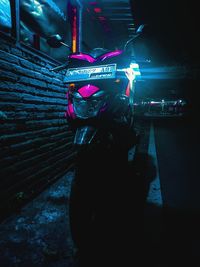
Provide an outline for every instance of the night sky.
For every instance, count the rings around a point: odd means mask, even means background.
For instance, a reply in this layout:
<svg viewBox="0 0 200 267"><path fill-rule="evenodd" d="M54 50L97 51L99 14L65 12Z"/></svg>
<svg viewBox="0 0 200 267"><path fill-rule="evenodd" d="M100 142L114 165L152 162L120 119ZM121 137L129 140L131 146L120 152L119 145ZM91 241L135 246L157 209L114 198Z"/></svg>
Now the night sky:
<svg viewBox="0 0 200 267"><path fill-rule="evenodd" d="M190 0L191 1L183 0L130 0L136 25L144 23L148 25L146 29L146 34L148 37L150 52L155 59L161 63L174 64L178 63L181 64L193 65L199 64L200 54L200 41L198 40L199 30L199 18L200 20L199 8L197 8L198 1Z"/></svg>

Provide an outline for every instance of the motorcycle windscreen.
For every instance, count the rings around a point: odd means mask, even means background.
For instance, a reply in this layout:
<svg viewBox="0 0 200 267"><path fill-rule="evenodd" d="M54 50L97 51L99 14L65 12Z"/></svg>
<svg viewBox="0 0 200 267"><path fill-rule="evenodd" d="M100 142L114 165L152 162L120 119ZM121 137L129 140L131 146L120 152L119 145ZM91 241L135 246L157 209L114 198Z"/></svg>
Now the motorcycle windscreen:
<svg viewBox="0 0 200 267"><path fill-rule="evenodd" d="M90 144L95 136L96 135L97 129L91 126L85 126L77 128L76 133L74 139L74 144L81 145L83 145Z"/></svg>

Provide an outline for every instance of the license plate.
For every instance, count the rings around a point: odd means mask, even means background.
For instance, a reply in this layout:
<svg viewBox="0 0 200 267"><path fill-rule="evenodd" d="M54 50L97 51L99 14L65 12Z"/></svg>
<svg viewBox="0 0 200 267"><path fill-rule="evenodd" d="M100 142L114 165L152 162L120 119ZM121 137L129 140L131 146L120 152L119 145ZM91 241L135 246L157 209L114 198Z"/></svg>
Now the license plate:
<svg viewBox="0 0 200 267"><path fill-rule="evenodd" d="M116 64L110 64L106 65L102 65L89 67L77 68L72 68L68 69L66 74L65 77L64 82L68 83L71 82L83 81L101 79L111 79L116 78Z"/></svg>

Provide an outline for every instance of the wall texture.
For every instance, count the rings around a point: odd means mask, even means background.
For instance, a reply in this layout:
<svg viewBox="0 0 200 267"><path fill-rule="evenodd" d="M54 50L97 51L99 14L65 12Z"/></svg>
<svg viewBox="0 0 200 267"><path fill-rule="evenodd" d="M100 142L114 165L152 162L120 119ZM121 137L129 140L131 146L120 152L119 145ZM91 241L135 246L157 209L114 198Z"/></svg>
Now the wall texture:
<svg viewBox="0 0 200 267"><path fill-rule="evenodd" d="M67 104L66 95L66 89L63 83L63 74L49 71L52 66L51 62L23 48L20 48L0 38L0 204L1 214L6 214L20 206L60 177L69 169L73 162L74 151L72 145L73 135L68 126L64 116Z"/></svg>

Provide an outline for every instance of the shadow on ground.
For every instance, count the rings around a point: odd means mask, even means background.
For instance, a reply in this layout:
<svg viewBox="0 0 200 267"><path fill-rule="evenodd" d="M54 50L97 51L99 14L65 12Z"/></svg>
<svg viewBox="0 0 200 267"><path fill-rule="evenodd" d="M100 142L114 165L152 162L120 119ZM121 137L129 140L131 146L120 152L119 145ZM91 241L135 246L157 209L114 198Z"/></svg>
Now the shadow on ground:
<svg viewBox="0 0 200 267"><path fill-rule="evenodd" d="M96 232L93 232L91 239L89 236L84 245L81 263L76 266L112 266L116 265L127 266L149 266L153 267L190 266L200 266L200 259L198 255L200 240L200 231L199 227L200 223L199 211L181 210L165 206L159 206L154 203L148 203L146 200L150 184L154 180L156 173L156 169L150 156L145 153L139 153L136 158L135 164L130 168L128 177L130 181L126 181L126 177L122 176L122 182L125 186L121 185L119 197L119 202L115 199L116 209L112 209L112 214L108 205L107 210L107 214L104 208L103 215L98 221L96 228Z"/></svg>
<svg viewBox="0 0 200 267"><path fill-rule="evenodd" d="M87 238L82 249L82 253L81 264L78 264L73 257L75 247L72 240L69 226L68 207L71 183L73 179L73 172L70 172L47 190L26 206L18 213L5 220L0 226L0 262L2 267L59 267L90 266L94 267L119 265L124 266L143 266L162 267L181 266L187 263L188 266L200 266L199 250L200 248L200 229L199 231L200 220L198 212L187 211L179 210L168 207L159 207L152 203L147 203L146 198L150 182L154 179L156 170L151 158L146 154L139 153L127 173L115 173L114 179L116 179L117 189L112 185L109 201L106 199L103 190L101 201L104 205L97 222L90 232L86 233ZM104 180L103 188L107 186L106 181L107 174Z"/></svg>

